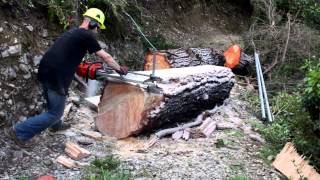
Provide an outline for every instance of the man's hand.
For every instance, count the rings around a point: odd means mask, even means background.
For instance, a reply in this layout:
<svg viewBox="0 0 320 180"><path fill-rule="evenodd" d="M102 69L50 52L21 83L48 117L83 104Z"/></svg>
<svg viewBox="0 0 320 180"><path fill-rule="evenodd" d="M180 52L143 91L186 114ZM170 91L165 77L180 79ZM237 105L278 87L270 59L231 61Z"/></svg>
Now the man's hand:
<svg viewBox="0 0 320 180"><path fill-rule="evenodd" d="M120 69L115 71L117 72L117 73L121 75L126 75L128 72L128 67L126 66L120 66Z"/></svg>

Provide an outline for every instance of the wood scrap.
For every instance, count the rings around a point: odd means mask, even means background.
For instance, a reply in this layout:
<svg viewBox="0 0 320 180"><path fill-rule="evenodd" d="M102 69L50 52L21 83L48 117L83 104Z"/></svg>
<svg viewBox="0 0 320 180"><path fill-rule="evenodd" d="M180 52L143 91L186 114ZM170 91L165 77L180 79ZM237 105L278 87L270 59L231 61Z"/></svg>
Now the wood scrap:
<svg viewBox="0 0 320 180"><path fill-rule="evenodd" d="M198 116L194 122L188 123L178 127L166 129L160 131L155 134L158 138L161 138L167 135L174 133L178 131L184 130L184 129L196 126L202 123L203 119L201 118L203 118L203 114L202 114L198 115Z"/></svg>
<svg viewBox="0 0 320 180"><path fill-rule="evenodd" d="M212 121L208 123L207 124L207 125L202 128L204 129L201 129L201 131L204 135L205 137L209 137L216 128L217 126L216 122Z"/></svg>
<svg viewBox="0 0 320 180"><path fill-rule="evenodd" d="M183 130L179 130L181 131L176 131L176 132L172 134L172 139L176 140L180 139L183 135Z"/></svg>
<svg viewBox="0 0 320 180"><path fill-rule="evenodd" d="M82 136L83 135L99 141L103 140L103 137L101 133L95 131L83 130L85 131L81 131Z"/></svg>
<svg viewBox="0 0 320 180"><path fill-rule="evenodd" d="M75 160L79 160L86 157L90 156L92 154L89 151L81 147L75 143L69 142L67 142L66 145L65 151L67 155L71 157L71 158Z"/></svg>
<svg viewBox="0 0 320 180"><path fill-rule="evenodd" d="M297 180L303 179L306 178L309 180L318 180L320 179L320 175L313 167L309 165L307 160L305 160L303 156L302 156L297 153L293 143L289 142L287 142L284 147L281 151L276 157L276 158L272 164L275 168L285 175L288 179Z"/></svg>
<svg viewBox="0 0 320 180"><path fill-rule="evenodd" d="M183 139L188 140L190 137L190 133L191 129L189 128L185 128L187 129L184 129L182 137Z"/></svg>
<svg viewBox="0 0 320 180"><path fill-rule="evenodd" d="M61 155L56 159L57 162L68 168L73 169L71 168L76 168L78 167L75 161L65 156Z"/></svg>

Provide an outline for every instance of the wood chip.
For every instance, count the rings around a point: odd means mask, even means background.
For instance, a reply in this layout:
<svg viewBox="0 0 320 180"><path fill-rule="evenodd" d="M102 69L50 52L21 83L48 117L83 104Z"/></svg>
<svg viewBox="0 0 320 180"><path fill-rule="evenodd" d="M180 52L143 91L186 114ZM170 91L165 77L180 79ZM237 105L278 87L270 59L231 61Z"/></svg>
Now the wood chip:
<svg viewBox="0 0 320 180"><path fill-rule="evenodd" d="M191 129L189 128L188 128L184 130L183 133L182 138L186 140L188 140L190 137L190 133Z"/></svg>
<svg viewBox="0 0 320 180"><path fill-rule="evenodd" d="M66 145L65 151L68 156L69 156L73 159L78 160L89 156L92 154L89 151L81 147L75 143L69 142L67 142Z"/></svg>
<svg viewBox="0 0 320 180"><path fill-rule="evenodd" d="M176 140L180 139L183 135L183 131L178 131L172 134L172 139Z"/></svg>
<svg viewBox="0 0 320 180"><path fill-rule="evenodd" d="M76 168L77 166L77 165L75 161L71 159L66 157L67 156L60 155L56 160L57 162L68 168L73 169L71 168Z"/></svg>
<svg viewBox="0 0 320 180"><path fill-rule="evenodd" d="M210 122L207 126L203 128L202 133L207 137L209 137L211 134L216 128L217 127L216 122Z"/></svg>

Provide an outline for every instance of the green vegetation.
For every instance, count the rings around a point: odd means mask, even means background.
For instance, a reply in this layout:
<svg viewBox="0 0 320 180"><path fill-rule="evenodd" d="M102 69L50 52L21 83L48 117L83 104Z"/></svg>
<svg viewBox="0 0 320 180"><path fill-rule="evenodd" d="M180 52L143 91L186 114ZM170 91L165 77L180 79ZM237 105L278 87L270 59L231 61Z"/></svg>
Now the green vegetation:
<svg viewBox="0 0 320 180"><path fill-rule="evenodd" d="M85 168L82 172L83 172L83 179L94 180L127 180L132 179L130 173L121 169L120 166L120 161L114 157L110 156L103 159L96 159L92 162L90 166Z"/></svg>
<svg viewBox="0 0 320 180"><path fill-rule="evenodd" d="M264 136L268 144L260 150L260 154L266 158L271 155L275 155L281 150L285 143L290 141L294 143L299 153L309 157L310 161L316 168L320 168L320 111L319 107L320 103L320 40L319 22L320 20L320 6L319 1L311 0L273 0L271 1L253 1L254 11L253 24L250 29L249 38L245 40L250 47L253 41L256 49L261 53L260 58L264 68L266 84L272 109L274 116L274 122L263 126L258 125L257 128ZM257 95L247 94L247 98L251 107L257 112L261 111L253 106L259 103Z"/></svg>
<svg viewBox="0 0 320 180"><path fill-rule="evenodd" d="M148 37L149 40L156 48L161 50L166 49L171 49L176 48L178 47L173 44L168 43L163 36L159 35L156 36ZM143 39L142 41L143 43L144 49L146 49L151 48L149 44Z"/></svg>
<svg viewBox="0 0 320 180"><path fill-rule="evenodd" d="M228 180L250 180L250 178L246 176L233 176Z"/></svg>
<svg viewBox="0 0 320 180"><path fill-rule="evenodd" d="M314 109L318 107L317 112L318 117L312 117L310 113L305 109L309 107L304 104L310 99L308 88L310 84L314 87L314 84L309 82L311 80L307 79L306 82L306 87L303 87L304 91L293 93L282 92L272 97L271 102L275 121L272 123L265 126L257 125L257 129L263 134L268 143L260 151L261 156L265 159L271 155L276 155L282 148L286 142L293 142L299 152L310 158L312 164L319 168L320 164L320 139L319 134L320 130L319 113L319 104L314 104L315 99L319 99L320 96L314 97L309 105L312 109L311 112L315 112ZM317 93L320 88L319 84L316 89ZM315 93L311 93L312 97ZM316 73L320 72L318 69ZM313 83L315 81L311 78Z"/></svg>
<svg viewBox="0 0 320 180"><path fill-rule="evenodd" d="M284 14L285 13L288 12L292 14L295 14L301 19L311 26L315 26L320 29L320 18L319 20L320 14L320 6L319 1L313 0L276 0L276 4L278 9L282 10Z"/></svg>

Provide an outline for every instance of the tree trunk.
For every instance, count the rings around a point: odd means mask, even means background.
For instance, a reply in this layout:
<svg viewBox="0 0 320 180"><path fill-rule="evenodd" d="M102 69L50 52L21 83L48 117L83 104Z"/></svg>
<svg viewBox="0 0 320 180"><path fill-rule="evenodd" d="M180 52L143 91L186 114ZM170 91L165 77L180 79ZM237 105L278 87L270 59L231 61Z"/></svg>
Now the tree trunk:
<svg viewBox="0 0 320 180"><path fill-rule="evenodd" d="M99 106L99 110L96 122L96 126L101 133L119 138L124 138L145 131L152 131L166 124L172 124L176 125L177 122L184 122L190 120L204 110L213 108L217 104L223 103L224 99L228 98L231 89L234 83L234 76L230 69L216 66L207 65L205 66L200 66L159 70L156 71L156 76L162 79L157 83L158 87L162 89L162 94L149 93L144 89L124 83L109 82L105 88ZM131 79L142 79L136 75L130 74L125 77ZM149 71L143 71L142 73L152 73Z"/></svg>
<svg viewBox="0 0 320 180"><path fill-rule="evenodd" d="M186 49L181 48L177 49L171 49L163 51L156 53L156 69L178 68L202 65L211 65L224 66L225 60L223 53L223 51L217 50L210 48L192 48ZM245 75L249 73L248 69L250 65L254 62L252 57L242 52L241 53L240 63L234 68L231 70L236 74ZM152 70L153 53L152 52L148 52L145 59L144 70Z"/></svg>

